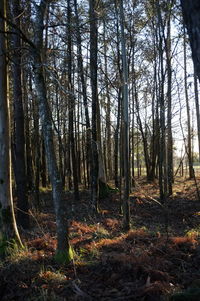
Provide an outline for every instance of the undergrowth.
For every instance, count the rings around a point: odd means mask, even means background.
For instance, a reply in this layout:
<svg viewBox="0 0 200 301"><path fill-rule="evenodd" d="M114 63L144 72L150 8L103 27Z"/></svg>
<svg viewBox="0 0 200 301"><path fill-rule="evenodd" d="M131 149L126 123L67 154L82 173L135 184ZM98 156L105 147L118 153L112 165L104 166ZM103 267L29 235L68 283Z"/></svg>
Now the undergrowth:
<svg viewBox="0 0 200 301"><path fill-rule="evenodd" d="M126 233L122 230L122 217L119 213L119 198L118 193L110 199L102 200L100 204L101 208L100 214L94 218L90 213L90 208L84 193L84 198L77 204L73 213L70 218L70 243L73 249L74 259L68 264L60 265L54 260L56 248L56 228L54 216L48 208L51 208L50 197L48 206L43 207L42 212L32 210L32 232L22 232L22 237L26 247L22 250L12 248L5 261L0 263L0 297L1 301L10 300L103 300L190 300L200 300L200 274L199 269L200 257L199 234L199 218L200 206L199 202L193 202L191 190L184 189L184 194L188 190L189 199L186 194L177 197L175 192L169 206L169 236L165 231L165 216L162 208L148 197L150 192L152 198L158 198L158 190L155 183L136 191L131 200L132 229ZM176 191L181 191L180 181ZM70 212L70 206L66 209Z"/></svg>

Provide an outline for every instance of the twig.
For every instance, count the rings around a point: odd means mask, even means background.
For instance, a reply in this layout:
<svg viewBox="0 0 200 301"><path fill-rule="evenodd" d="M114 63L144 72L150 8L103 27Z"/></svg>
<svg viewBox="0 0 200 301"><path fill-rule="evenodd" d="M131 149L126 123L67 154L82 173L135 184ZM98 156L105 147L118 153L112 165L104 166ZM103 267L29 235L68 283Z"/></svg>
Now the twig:
<svg viewBox="0 0 200 301"><path fill-rule="evenodd" d="M143 192L142 195L145 197L150 199L159 205L164 209L165 209L165 206L160 202L154 198ZM136 185L141 188L141 187L136 181Z"/></svg>
<svg viewBox="0 0 200 301"><path fill-rule="evenodd" d="M92 300L91 296L90 296L79 288L77 284L76 285L75 281L72 282L73 287L74 288L72 288L75 293L80 296L87 298L87 300Z"/></svg>

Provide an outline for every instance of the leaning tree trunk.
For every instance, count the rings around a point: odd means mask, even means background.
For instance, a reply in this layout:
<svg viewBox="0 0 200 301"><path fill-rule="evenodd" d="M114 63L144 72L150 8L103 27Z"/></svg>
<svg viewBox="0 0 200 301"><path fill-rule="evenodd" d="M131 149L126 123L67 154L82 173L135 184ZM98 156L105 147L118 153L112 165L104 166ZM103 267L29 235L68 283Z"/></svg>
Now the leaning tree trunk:
<svg viewBox="0 0 200 301"><path fill-rule="evenodd" d="M37 8L34 26L34 31L35 47L32 51L33 62L33 66L38 103L39 103L39 113L41 121L44 141L48 167L50 179L51 180L53 195L53 199L56 217L57 233L57 250L55 258L58 262L62 263L70 261L72 256L68 236L68 223L66 213L64 209L64 205L62 201L62 194L63 194L61 178L58 169L54 145L53 141L52 118L50 108L47 100L46 91L46 87L44 77L43 63L42 59L43 39L43 30L44 26L43 24L45 11L47 5L47 1L41 0L40 5L35 7Z"/></svg>
<svg viewBox="0 0 200 301"><path fill-rule="evenodd" d="M8 89L6 53L6 40L5 36L6 26L4 19L0 18L0 254L5 254L6 250L7 242L13 239L22 247L22 242L21 242L16 223L14 212L12 193L11 172L11 148L10 119L9 112ZM0 0L0 17L6 17L6 4L4 0Z"/></svg>

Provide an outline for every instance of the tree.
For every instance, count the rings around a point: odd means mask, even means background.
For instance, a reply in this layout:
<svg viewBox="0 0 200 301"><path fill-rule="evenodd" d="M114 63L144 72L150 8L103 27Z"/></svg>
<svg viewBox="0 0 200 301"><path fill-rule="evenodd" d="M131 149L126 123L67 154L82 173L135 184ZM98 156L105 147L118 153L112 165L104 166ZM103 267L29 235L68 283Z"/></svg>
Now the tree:
<svg viewBox="0 0 200 301"><path fill-rule="evenodd" d="M1 254L6 252L7 241L8 242L14 239L19 246L23 246L19 235L17 227L14 213L14 209L12 193L11 174L11 142L10 121L10 117L8 91L8 77L6 56L7 46L5 33L6 31L6 24L5 20L6 14L6 4L4 0L0 2L0 66L0 238L1 248L0 252Z"/></svg>
<svg viewBox="0 0 200 301"><path fill-rule="evenodd" d="M50 179L52 185L54 206L55 210L57 230L57 245L56 260L62 263L70 261L72 256L72 252L70 247L68 235L68 223L67 218L62 199L63 195L61 176L59 174L54 145L53 138L52 120L51 111L49 104L47 100L47 93L44 75L44 71L42 58L43 48L43 39L44 17L48 2L49 1L41 0L39 5L35 4L36 14L34 24L34 47L32 47L33 68L35 79L35 83L39 108L39 113L42 125L43 135Z"/></svg>
<svg viewBox="0 0 200 301"><path fill-rule="evenodd" d="M186 50L186 34L184 29L184 40L183 44L184 48L184 74L185 92L186 109L187 113L187 137L186 152L188 157L189 169L189 177L191 180L194 176L194 173L192 159L192 144L191 142L192 138L191 131L191 127L190 108L188 92L187 75L187 69Z"/></svg>
<svg viewBox="0 0 200 301"><path fill-rule="evenodd" d="M171 39L171 10L170 8L167 14L167 36L165 40L166 57L167 71L167 123L167 167L168 187L168 195L172 195L173 172L173 147L172 126L172 65L171 60L172 62Z"/></svg>
<svg viewBox="0 0 200 301"><path fill-rule="evenodd" d="M91 179L91 192L92 204L98 212L99 189L99 183L98 179L99 173L99 166L98 149L97 142L98 144L97 129L98 99L97 76L97 41L98 37L97 22L97 16L96 7L97 3L96 0L90 0L89 3L90 30L90 75L92 95L92 147L91 145L92 152L92 156Z"/></svg>
<svg viewBox="0 0 200 301"><path fill-rule="evenodd" d="M199 31L200 25L200 17L199 19L200 11L200 2L197 0L189 1L185 0L181 0L182 11L183 13L184 22L187 28L190 41L190 43L192 51L192 55L196 72L197 75L200 81L200 29Z"/></svg>
<svg viewBox="0 0 200 301"><path fill-rule="evenodd" d="M198 84L198 80L195 69L194 67L194 85L195 101L196 110L197 122L197 131L198 141L199 157L199 162L200 160L200 114L199 101Z"/></svg>
<svg viewBox="0 0 200 301"><path fill-rule="evenodd" d="M74 0L75 19L76 27L77 50L78 69L81 83L83 99L83 103L85 112L86 134L86 157L87 175L89 179L88 173L89 174L90 173L89 168L90 170L91 160L90 158L91 154L91 133L90 120L88 107L87 90L86 83L86 79L84 75L83 59L82 52L82 41L80 31L80 23L77 6L77 0Z"/></svg>
<svg viewBox="0 0 200 301"><path fill-rule="evenodd" d="M121 0L120 3L120 10L121 32L121 40L122 54L123 76L123 95L122 118L122 129L123 141L121 141L121 142L123 146L123 187L124 192L123 195L123 204L124 224L124 228L127 230L131 229L130 228L130 206L129 202L130 182L130 177L129 150L129 131L128 104L128 73L126 55L125 37L124 32L124 19L123 0Z"/></svg>
<svg viewBox="0 0 200 301"><path fill-rule="evenodd" d="M18 221L20 225L24 228L29 228L29 217L28 212L29 206L28 201L27 186L25 148L25 141L24 118L24 113L22 97L22 81L21 62L22 64L21 55L21 40L18 28L20 28L20 18L17 17L20 15L20 9L19 0L11 1L11 9L13 21L16 24L17 28L12 30L15 32L12 36L12 44L14 51L12 60L13 64L12 68L13 74L13 92L14 114L14 137L13 141L14 149L13 148L14 156L14 167L15 177L17 189L17 205L19 209L18 214Z"/></svg>
<svg viewBox="0 0 200 301"><path fill-rule="evenodd" d="M68 97L69 101L69 140L71 149L72 167L73 174L74 192L74 196L75 200L79 200L78 176L77 171L77 163L75 149L74 128L74 119L75 103L75 99L72 87L72 39L71 34L72 36L71 23L71 5L70 0L68 0L67 3L68 24L68 38L67 36L68 44L68 79L69 91L71 92Z"/></svg>

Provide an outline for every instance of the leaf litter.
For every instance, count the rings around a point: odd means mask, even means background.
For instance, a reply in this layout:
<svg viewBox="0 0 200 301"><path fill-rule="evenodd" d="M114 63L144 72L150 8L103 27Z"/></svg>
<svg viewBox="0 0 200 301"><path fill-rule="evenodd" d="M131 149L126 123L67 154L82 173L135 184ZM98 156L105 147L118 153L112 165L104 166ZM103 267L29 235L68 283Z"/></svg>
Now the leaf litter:
<svg viewBox="0 0 200 301"><path fill-rule="evenodd" d="M80 203L73 202L73 212L71 208L71 203L67 200L71 197L66 194L66 209L70 217L70 241L74 251L74 259L72 263L66 266L60 266L55 263L53 257L56 249L55 220L52 211L51 197L46 196L46 203L41 212L37 212L32 220L32 232L21 232L26 245L26 250L16 252L7 257L0 267L0 300L128 300L142 300L146 301L167 300L184 300L184 294L188 295L188 291L195 287L197 296L200 288L200 274L199 270L200 258L200 248L199 241L200 229L199 220L200 204L196 199L195 188L190 181L179 181L175 184L173 196L168 199L167 214L168 218L166 226L166 211L159 203L159 195L157 182L152 184L140 182L130 196L132 224L131 230L127 233L123 233L119 197L117 193L100 202L101 211L99 215L93 216L87 192L83 192ZM176 299L177 294L180 299Z"/></svg>

